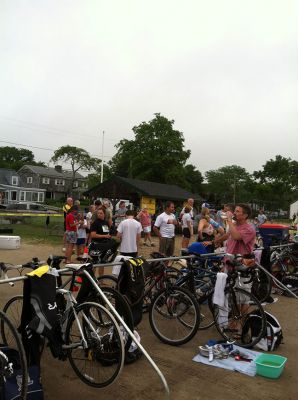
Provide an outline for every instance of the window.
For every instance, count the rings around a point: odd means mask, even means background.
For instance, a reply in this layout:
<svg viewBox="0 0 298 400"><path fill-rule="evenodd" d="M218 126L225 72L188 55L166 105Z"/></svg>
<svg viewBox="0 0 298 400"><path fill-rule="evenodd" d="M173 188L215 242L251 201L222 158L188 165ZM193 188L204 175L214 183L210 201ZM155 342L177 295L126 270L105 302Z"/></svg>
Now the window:
<svg viewBox="0 0 298 400"><path fill-rule="evenodd" d="M74 181L73 184L73 188L78 188L79 184L78 185L78 181Z"/></svg>
<svg viewBox="0 0 298 400"><path fill-rule="evenodd" d="M65 184L65 181L62 179L55 179L55 185L62 186L66 185Z"/></svg>
<svg viewBox="0 0 298 400"><path fill-rule="evenodd" d="M88 184L87 186L87 182L81 182L81 187L83 188L87 188Z"/></svg>
<svg viewBox="0 0 298 400"><path fill-rule="evenodd" d="M16 176L12 176L12 182L11 180L12 184L13 185L18 185L18 177Z"/></svg>
<svg viewBox="0 0 298 400"><path fill-rule="evenodd" d="M44 192L38 192L38 202L44 202Z"/></svg>
<svg viewBox="0 0 298 400"><path fill-rule="evenodd" d="M20 194L19 200L21 201L25 201L25 193L27 192L21 191Z"/></svg>
<svg viewBox="0 0 298 400"><path fill-rule="evenodd" d="M27 177L27 183L30 184L33 182L33 178L31 177Z"/></svg>
<svg viewBox="0 0 298 400"><path fill-rule="evenodd" d="M42 179L42 183L45 184L49 184L50 182L50 178L43 177Z"/></svg>
<svg viewBox="0 0 298 400"><path fill-rule="evenodd" d="M36 202L38 199L38 193L36 192L32 192L32 201Z"/></svg>
<svg viewBox="0 0 298 400"><path fill-rule="evenodd" d="M25 201L32 201L32 192L26 192L25 198L26 196Z"/></svg>

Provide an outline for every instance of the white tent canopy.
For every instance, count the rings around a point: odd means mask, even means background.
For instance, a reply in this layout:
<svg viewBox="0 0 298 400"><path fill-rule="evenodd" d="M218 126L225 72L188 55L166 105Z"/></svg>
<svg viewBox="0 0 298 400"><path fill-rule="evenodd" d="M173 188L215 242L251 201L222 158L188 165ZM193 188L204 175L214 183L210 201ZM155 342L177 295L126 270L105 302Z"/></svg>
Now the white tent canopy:
<svg viewBox="0 0 298 400"><path fill-rule="evenodd" d="M290 207L290 218L292 219L294 214L296 214L297 216L298 212L298 199L297 201L291 204Z"/></svg>

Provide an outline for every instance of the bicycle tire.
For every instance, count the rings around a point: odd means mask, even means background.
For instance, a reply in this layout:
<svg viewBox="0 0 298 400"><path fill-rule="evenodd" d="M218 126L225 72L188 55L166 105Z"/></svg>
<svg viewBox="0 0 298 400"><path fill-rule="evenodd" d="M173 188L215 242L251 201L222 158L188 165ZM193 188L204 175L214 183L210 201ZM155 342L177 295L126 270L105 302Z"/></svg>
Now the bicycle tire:
<svg viewBox="0 0 298 400"><path fill-rule="evenodd" d="M226 311L225 315L217 305L213 305L214 310L217 314L215 316L215 324L218 331L225 340L233 342L237 345L246 348L250 348L259 342L264 335L266 328L266 317L260 302L258 300L252 293L236 287L228 287L225 293L226 303L225 305ZM247 322L250 315L254 315L255 314L260 315L260 328L255 337L252 333L253 332L247 331Z"/></svg>
<svg viewBox="0 0 298 400"><path fill-rule="evenodd" d="M2 340L3 344L8 347L17 350L19 355L19 360L21 371L18 370L18 375L22 374L21 375L20 399L24 400L26 399L28 383L28 373L26 357L25 351L20 337L16 329L12 323L4 312L0 311L1 328L1 332L7 328L10 332L9 341L7 337L7 341Z"/></svg>
<svg viewBox="0 0 298 400"><path fill-rule="evenodd" d="M260 270L258 279L256 276L253 278L252 285L252 294L262 303L267 300L271 293L272 287L272 281L271 277L266 274L263 270Z"/></svg>
<svg viewBox="0 0 298 400"><path fill-rule="evenodd" d="M23 303L23 295L17 295L13 297L5 304L4 308L3 306L3 311L8 317L18 332L20 333L20 328L21 318ZM42 354L45 346L45 338L40 336L39 339L39 351L40 355ZM7 334L2 324L0 324L1 326L0 331L1 329L1 334L4 340L6 341L6 336Z"/></svg>
<svg viewBox="0 0 298 400"><path fill-rule="evenodd" d="M134 324L132 312L130 307L124 296L122 296L120 292L110 287L101 287L101 289L108 298L109 300L114 306L116 310L124 320L124 321L132 332L134 329ZM126 333L125 329L114 315L100 295L99 293L94 292L89 298L88 296L87 302L96 302L109 309L117 321L120 326L120 330L121 330L125 345L125 351L128 351L132 341L131 337Z"/></svg>
<svg viewBox="0 0 298 400"><path fill-rule="evenodd" d="M75 306L75 313L73 312L69 315L65 335L66 348L68 345L68 359L76 375L86 384L93 387L100 388L105 387L115 382L122 370L125 356L125 350L121 332L118 324L112 314L108 310L98 303L87 302ZM83 328L83 332L87 345L84 349L80 327ZM77 317L80 322L81 327L77 323Z"/></svg>
<svg viewBox="0 0 298 400"><path fill-rule="evenodd" d="M184 344L191 340L197 332L200 324L200 312L198 303L195 297L187 290L183 288L175 286L169 286L157 292L151 304L149 311L149 320L152 330L157 337L163 342L170 345L176 346Z"/></svg>
<svg viewBox="0 0 298 400"><path fill-rule="evenodd" d="M200 330L204 330L208 329L214 325L215 323L215 319L214 315L215 311L213 309L213 305L212 300L213 296L213 292L206 297L208 298L198 298L199 303L200 307L200 324L198 329Z"/></svg>
<svg viewBox="0 0 298 400"><path fill-rule="evenodd" d="M117 276L105 274L96 278L98 284L101 288L104 287L111 287L115 289L117 288L118 280Z"/></svg>
<svg viewBox="0 0 298 400"><path fill-rule="evenodd" d="M21 316L23 303L23 295L17 295L9 299L9 300L4 306L2 311L6 314L10 321L19 333L19 328L21 320ZM1 320L1 335L3 339L3 343L7 343L8 338L7 337L7 333L5 332L5 328L3 323Z"/></svg>

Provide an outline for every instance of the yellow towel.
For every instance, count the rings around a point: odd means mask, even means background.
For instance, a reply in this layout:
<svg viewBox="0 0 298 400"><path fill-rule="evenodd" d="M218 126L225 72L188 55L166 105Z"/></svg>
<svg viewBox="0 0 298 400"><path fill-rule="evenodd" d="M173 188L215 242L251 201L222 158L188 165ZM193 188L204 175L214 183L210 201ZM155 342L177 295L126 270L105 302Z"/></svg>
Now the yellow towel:
<svg viewBox="0 0 298 400"><path fill-rule="evenodd" d="M36 269L31 272L30 272L25 275L32 276L36 276L40 278L41 277L49 271L49 265L45 264L46 265L43 265Z"/></svg>

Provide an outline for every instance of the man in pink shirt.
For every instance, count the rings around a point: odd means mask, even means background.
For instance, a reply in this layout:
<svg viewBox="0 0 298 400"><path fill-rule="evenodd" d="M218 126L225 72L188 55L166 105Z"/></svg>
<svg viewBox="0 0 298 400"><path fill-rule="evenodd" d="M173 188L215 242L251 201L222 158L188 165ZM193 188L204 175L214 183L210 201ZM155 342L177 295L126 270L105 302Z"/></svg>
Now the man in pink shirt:
<svg viewBox="0 0 298 400"><path fill-rule="evenodd" d="M246 204L240 204L236 205L235 209L234 214L229 211L226 214L227 218L227 222L228 232L222 236L215 240L215 242L221 242L227 239L226 248L226 252L232 254L236 254L247 255L253 252L256 236L255 229L247 220L251 215L251 208Z"/></svg>

